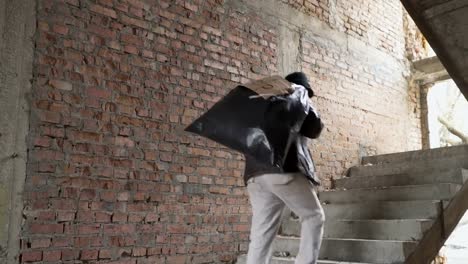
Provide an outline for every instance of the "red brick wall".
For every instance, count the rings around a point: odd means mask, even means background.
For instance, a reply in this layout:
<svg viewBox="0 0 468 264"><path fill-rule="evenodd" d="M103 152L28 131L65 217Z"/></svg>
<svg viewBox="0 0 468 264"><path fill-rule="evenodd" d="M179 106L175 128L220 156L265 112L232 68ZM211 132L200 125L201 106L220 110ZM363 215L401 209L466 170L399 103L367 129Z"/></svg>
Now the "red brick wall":
<svg viewBox="0 0 468 264"><path fill-rule="evenodd" d="M250 208L242 179L243 157L210 141L184 133L182 129L237 84L262 76L277 73L278 29L252 9L235 10L220 0L176 1L124 0L38 0L38 30L36 38L35 67L33 84L30 146L25 194L24 222L21 239L21 262L52 263L210 263L229 262L247 248L250 223ZM360 152L404 150L416 147L418 135L410 138L403 129L418 130L408 109L418 106L409 100L405 80L401 73L408 70L403 63L392 67L373 65L362 56L307 35L301 39L302 67L309 74L319 96L314 101L323 115L327 128L322 138L314 144L314 155L327 187L331 183L325 179L338 176L350 165L356 163ZM326 21L327 17L326 5L308 14ZM389 54L388 48L378 44L376 48ZM400 49L390 41L387 47Z"/></svg>

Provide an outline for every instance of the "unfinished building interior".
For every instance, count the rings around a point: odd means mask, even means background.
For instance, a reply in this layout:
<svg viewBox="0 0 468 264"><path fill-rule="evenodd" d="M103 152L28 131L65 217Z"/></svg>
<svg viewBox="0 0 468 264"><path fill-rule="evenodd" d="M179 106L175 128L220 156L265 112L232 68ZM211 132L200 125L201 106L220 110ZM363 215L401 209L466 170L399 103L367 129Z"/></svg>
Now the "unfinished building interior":
<svg viewBox="0 0 468 264"><path fill-rule="evenodd" d="M319 263L431 263L468 207L467 145L430 150L426 96L431 86L440 80L452 79L468 99L468 2L463 0L251 0L0 0L0 263L112 263L116 264L243 263L249 240L251 209L243 180L244 158L241 154L206 139L184 132L184 128L237 85L263 77L301 71L308 75L316 95L312 100L324 120L325 128L321 137L311 142L310 147L322 181L319 196L324 205L327 219ZM274 256L274 263L292 263L298 248L298 219L286 211L279 235L273 246L275 252L287 252L287 257ZM436 56L427 55L431 47Z"/></svg>

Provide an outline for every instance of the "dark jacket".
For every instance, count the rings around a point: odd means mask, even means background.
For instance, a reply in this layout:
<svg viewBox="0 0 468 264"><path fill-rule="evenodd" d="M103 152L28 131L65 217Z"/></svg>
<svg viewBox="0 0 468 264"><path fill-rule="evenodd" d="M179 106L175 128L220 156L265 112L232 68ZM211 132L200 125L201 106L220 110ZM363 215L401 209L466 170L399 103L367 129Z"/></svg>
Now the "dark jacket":
<svg viewBox="0 0 468 264"><path fill-rule="evenodd" d="M310 181L316 185L320 185L320 180L315 171L315 167L309 150L307 144L307 138L318 138L324 126L319 116L314 111L310 110L301 128L299 136L291 146L288 152L283 168L280 168L258 162L255 158L246 155L246 160L244 176L244 182L246 183L251 178L262 174L277 173L302 172Z"/></svg>

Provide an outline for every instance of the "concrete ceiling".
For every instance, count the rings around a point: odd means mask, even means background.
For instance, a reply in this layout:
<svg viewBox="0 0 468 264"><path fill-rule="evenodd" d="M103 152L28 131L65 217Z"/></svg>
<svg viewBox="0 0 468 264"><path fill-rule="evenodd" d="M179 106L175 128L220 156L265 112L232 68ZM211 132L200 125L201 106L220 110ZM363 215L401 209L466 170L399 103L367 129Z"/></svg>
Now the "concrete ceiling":
<svg viewBox="0 0 468 264"><path fill-rule="evenodd" d="M430 44L452 78L456 83L467 100L468 98L468 0L401 0L406 9Z"/></svg>

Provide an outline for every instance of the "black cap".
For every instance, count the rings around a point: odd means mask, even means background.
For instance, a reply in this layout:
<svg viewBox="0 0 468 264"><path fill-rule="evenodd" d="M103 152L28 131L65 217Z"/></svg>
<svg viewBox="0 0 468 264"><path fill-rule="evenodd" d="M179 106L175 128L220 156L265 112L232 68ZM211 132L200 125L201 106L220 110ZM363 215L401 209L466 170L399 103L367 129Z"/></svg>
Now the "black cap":
<svg viewBox="0 0 468 264"><path fill-rule="evenodd" d="M302 72L293 72L285 77L286 80L292 83L304 86L307 90L310 98L313 97L314 93L309 83L307 76Z"/></svg>

